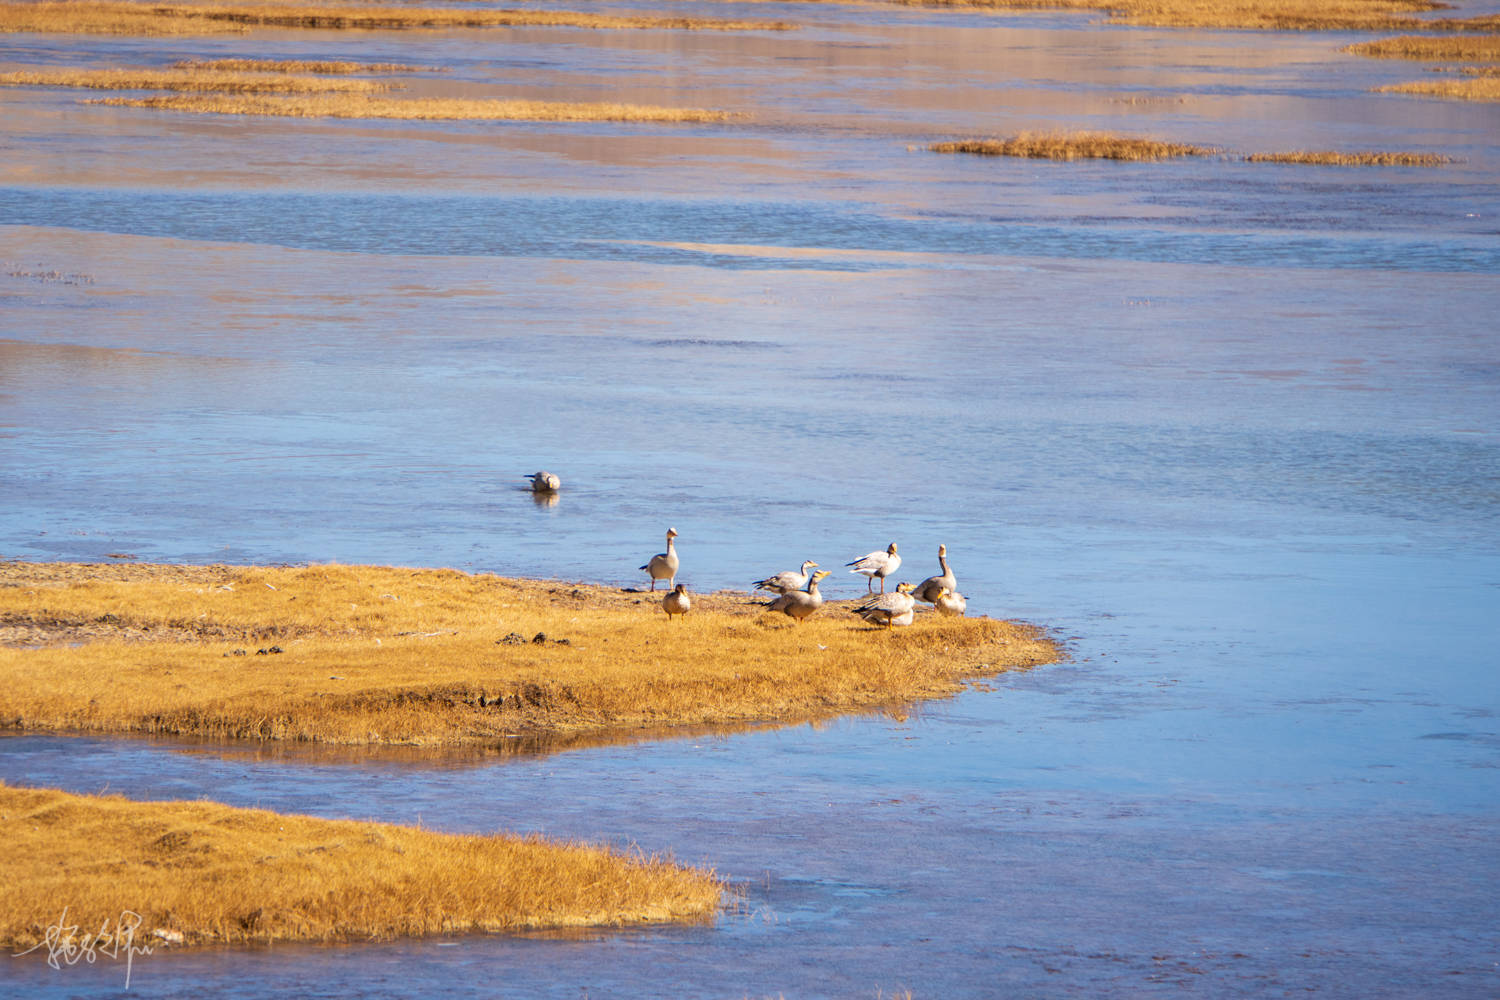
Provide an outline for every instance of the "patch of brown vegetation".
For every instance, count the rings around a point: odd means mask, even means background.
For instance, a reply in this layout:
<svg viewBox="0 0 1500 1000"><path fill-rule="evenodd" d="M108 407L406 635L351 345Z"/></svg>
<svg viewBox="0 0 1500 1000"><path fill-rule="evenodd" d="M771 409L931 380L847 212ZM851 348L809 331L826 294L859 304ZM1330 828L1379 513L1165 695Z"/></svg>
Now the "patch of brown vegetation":
<svg viewBox="0 0 1500 1000"><path fill-rule="evenodd" d="M928 147L933 152L1050 159L1056 160L1103 159L1133 161L1154 161L1178 157L1218 155L1219 149L1131 137L1099 132L1076 132L1072 133L1022 133L1008 139L980 139L934 143Z"/></svg>
<svg viewBox="0 0 1500 1000"><path fill-rule="evenodd" d="M1244 157L1249 162L1267 162L1293 164L1347 166L1391 166L1424 167L1439 166L1455 162L1452 158L1436 154L1422 153L1366 151L1358 152L1314 151L1295 151L1280 153L1257 153Z"/></svg>
<svg viewBox="0 0 1500 1000"><path fill-rule="evenodd" d="M538 26L600 29L729 31L792 30L795 26L788 23L676 17L616 16L571 11L426 7L385 7L373 5L311 5L276 2L257 4L148 4L117 0L44 1L0 4L0 32L94 33L141 35L186 35L244 31L256 27L347 30L372 30Z"/></svg>
<svg viewBox="0 0 1500 1000"><path fill-rule="evenodd" d="M1500 35L1473 35L1469 36L1402 36L1355 44L1345 47L1342 51L1373 58L1460 62L1500 62Z"/></svg>
<svg viewBox="0 0 1500 1000"><path fill-rule="evenodd" d="M116 90L164 90L168 91L247 94L260 93L302 94L321 93L375 93L392 89L389 84L363 79L343 79L306 75L269 74L193 69L154 70L118 68L93 70L55 69L0 73L0 86L37 86Z"/></svg>
<svg viewBox="0 0 1500 1000"><path fill-rule="evenodd" d="M356 744L491 745L522 735L574 735L639 729L794 721L895 706L954 693L971 677L1053 661L1060 650L1030 627L983 618L920 616L915 626L889 634L869 628L833 601L805 625L766 613L744 593L695 594L692 613L668 624L657 596L598 587L388 567L214 568L184 574L181 567L79 566L68 579L43 564L0 563L0 613L14 641L47 648L0 648L0 726L25 729L106 731Z"/></svg>
<svg viewBox="0 0 1500 1000"><path fill-rule="evenodd" d="M716 110L599 103L582 103L495 99L409 99L381 98L358 94L287 96L245 94L232 96L165 95L140 98L108 98L91 100L85 103L181 112L304 118L435 120L588 121L609 121L655 123L706 123L726 121L733 117L730 113Z"/></svg>
<svg viewBox="0 0 1500 1000"><path fill-rule="evenodd" d="M132 926L135 947L287 941L346 941L579 926L713 919L726 889L711 871L682 867L660 857L629 856L606 847L555 843L509 835L453 835L400 826L272 813L205 802L133 802L120 797L80 796L52 790L0 787L0 946L10 955L38 946L55 924L76 926L85 935Z"/></svg>

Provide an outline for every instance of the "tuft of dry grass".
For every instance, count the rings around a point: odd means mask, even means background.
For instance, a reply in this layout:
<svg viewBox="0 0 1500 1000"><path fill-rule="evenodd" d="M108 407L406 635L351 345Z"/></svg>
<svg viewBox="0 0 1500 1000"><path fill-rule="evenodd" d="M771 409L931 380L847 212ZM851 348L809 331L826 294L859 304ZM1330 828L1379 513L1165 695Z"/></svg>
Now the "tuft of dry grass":
<svg viewBox="0 0 1500 1000"><path fill-rule="evenodd" d="M624 593L606 588L391 567L205 568L0 563L0 662L0 726L23 729L132 732L354 744L493 745L516 736L604 733L670 727L797 721L896 706L954 693L968 678L1058 660L1059 649L1030 627L984 618L921 616L913 627L891 633L870 628L832 602L802 626L768 614L741 593L695 595L692 614L668 624L657 595Z"/></svg>
<svg viewBox="0 0 1500 1000"><path fill-rule="evenodd" d="M204 69L180 69L156 70L115 68L95 70L56 69L0 73L0 86L38 86L114 90L155 90L244 94L267 93L294 94L336 93L377 93L391 89L389 84L363 79L332 79L318 76L216 71Z"/></svg>
<svg viewBox="0 0 1500 1000"><path fill-rule="evenodd" d="M1401 36L1346 46L1342 51L1373 58L1437 61L1500 62L1500 34L1466 36Z"/></svg>
<svg viewBox="0 0 1500 1000"><path fill-rule="evenodd" d="M1154 161L1177 157L1218 155L1218 149L1097 132L1076 132L1072 133L1021 133L1008 139L980 139L934 143L928 147L933 152L1050 159L1056 160L1103 159L1134 161Z"/></svg>
<svg viewBox="0 0 1500 1000"><path fill-rule="evenodd" d="M1452 158L1436 154L1422 153L1369 151L1353 152L1321 151L1295 151L1282 153L1257 153L1244 157L1249 162L1266 162L1292 164L1346 166L1393 166L1426 167L1439 166L1455 162Z"/></svg>
<svg viewBox="0 0 1500 1000"><path fill-rule="evenodd" d="M257 93L232 96L165 95L139 98L111 98L91 100L85 103L183 112L282 117L432 120L591 121L670 123L699 123L727 121L733 115L717 110L600 103L581 103L496 99L401 99L373 97L362 94L315 94L303 96L270 96Z"/></svg>
<svg viewBox="0 0 1500 1000"><path fill-rule="evenodd" d="M171 64L174 69L197 71L340 75L363 73L435 73L448 71L446 67L428 67L396 63L363 63L343 61L315 61L224 58L212 60L183 60Z"/></svg>
<svg viewBox="0 0 1500 1000"><path fill-rule="evenodd" d="M142 35L188 35L246 31L256 27L349 30L542 26L614 29L726 31L791 30L797 27L788 23L678 17L653 17L542 10L413 7L339 4L317 5L270 2L255 4L149 4L118 0L45 0L0 5L0 32L90 33Z"/></svg>
<svg viewBox="0 0 1500 1000"><path fill-rule="evenodd" d="M359 940L594 925L713 919L726 889L712 871L683 867L663 858L626 855L610 848L508 835L454 835L395 825L289 815L206 802L137 802L118 798L0 785L0 946L10 955L41 945L51 926L77 926L83 935L131 927L136 948L183 944Z"/></svg>
<svg viewBox="0 0 1500 1000"><path fill-rule="evenodd" d="M1377 92L1401 93L1473 101L1500 101L1500 77L1484 75L1455 80L1432 80L1390 85L1376 88Z"/></svg>

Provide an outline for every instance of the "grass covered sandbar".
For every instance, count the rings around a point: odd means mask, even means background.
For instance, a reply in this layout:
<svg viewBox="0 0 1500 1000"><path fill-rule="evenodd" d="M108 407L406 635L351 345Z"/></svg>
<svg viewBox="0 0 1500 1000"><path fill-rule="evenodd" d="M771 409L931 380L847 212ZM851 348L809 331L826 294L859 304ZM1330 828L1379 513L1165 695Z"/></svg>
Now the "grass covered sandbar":
<svg viewBox="0 0 1500 1000"><path fill-rule="evenodd" d="M1090 10L1106 12L1111 23L1158 27L1269 30L1281 31L1412 30L1486 31L1500 25L1500 16L1486 15L1464 19L1444 18L1422 19L1412 15L1448 9L1451 5L1437 0L893 0L907 5L967 9L1022 10Z"/></svg>
<svg viewBox="0 0 1500 1000"><path fill-rule="evenodd" d="M1500 62L1500 34L1471 36L1404 36L1354 44L1346 47L1343 51L1372 58L1443 61Z"/></svg>
<svg viewBox="0 0 1500 1000"><path fill-rule="evenodd" d="M1441 166L1455 162L1453 158L1437 154L1381 151L1357 151L1347 152L1324 150L1300 150L1289 152L1251 154L1245 157L1247 162L1335 166L1383 166L1428 167Z"/></svg>
<svg viewBox="0 0 1500 1000"><path fill-rule="evenodd" d="M765 612L744 593L694 595L693 613L669 624L656 596L579 584L505 579L446 570L353 566L271 568L9 563L0 568L0 727L33 730L73 730L363 744L488 745L519 736L576 736L669 727L797 721L897 706L957 692L969 678L1058 660L1061 650L1032 627L985 618L919 616L915 626L892 632L872 629L833 601L804 625Z"/></svg>
<svg viewBox="0 0 1500 1000"><path fill-rule="evenodd" d="M0 945L13 955L43 943L50 928L62 923L88 934L132 931L134 946L291 941L348 941L445 934L710 919L720 907L724 886L712 872L592 845L556 843L512 835L456 835L387 824L282 814L205 802L137 802L114 796L82 796L51 790L0 785L0 916Z"/></svg>
<svg viewBox="0 0 1500 1000"><path fill-rule="evenodd" d="M155 90L230 93L371 93L389 90L391 85L361 78L353 79L343 76L332 78L303 74L267 73L192 67L155 70L120 68L86 70L60 69L21 70L0 73L0 87L60 87L105 90Z"/></svg>
<svg viewBox="0 0 1500 1000"><path fill-rule="evenodd" d="M1226 155L1220 148L1175 143L1096 132L1024 133L1006 139L976 139L933 143L928 148L933 152L1073 161L1095 159L1146 162L1162 161L1181 157ZM1246 162L1342 166L1439 166L1454 162L1452 158L1436 154L1393 151L1303 151L1250 154L1242 157Z"/></svg>
<svg viewBox="0 0 1500 1000"><path fill-rule="evenodd" d="M566 102L497 98L393 98L380 96L398 85L350 75L362 68L356 63L331 64L333 71L261 71L258 66L299 65L270 62L226 60L216 63L181 62L169 68L35 69L0 73L0 87L61 87L103 90L158 90L175 92L151 96L92 99L83 103L183 112L307 118L526 121L601 121L665 123L723 122L735 116L724 111L611 103Z"/></svg>
<svg viewBox="0 0 1500 1000"><path fill-rule="evenodd" d="M1462 79L1449 79L1429 80L1390 85L1377 88L1378 92L1489 102L1500 101L1500 77L1484 75L1472 75Z"/></svg>
<svg viewBox="0 0 1500 1000"><path fill-rule="evenodd" d="M1134 161L1154 161L1180 157L1217 155L1220 149L1098 132L1050 133L1025 132L1009 138L999 139L973 139L934 143L929 146L931 152L1060 160L1099 159Z"/></svg>
<svg viewBox="0 0 1500 1000"><path fill-rule="evenodd" d="M386 7L369 4L305 4L278 2L235 4L196 3L154 4L117 0L43 0L39 2L0 2L0 32L31 32L138 35L196 35L247 31L257 27L324 30L384 30L524 27L561 27L606 30L675 30L720 31L789 30L795 27L787 23L679 17L652 17L555 10L399 6Z"/></svg>

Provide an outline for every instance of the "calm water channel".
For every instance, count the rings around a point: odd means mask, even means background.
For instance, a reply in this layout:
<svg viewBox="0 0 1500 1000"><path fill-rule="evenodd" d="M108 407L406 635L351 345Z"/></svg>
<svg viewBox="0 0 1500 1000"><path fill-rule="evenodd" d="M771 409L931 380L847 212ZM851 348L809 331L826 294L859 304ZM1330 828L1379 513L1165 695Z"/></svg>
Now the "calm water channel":
<svg viewBox="0 0 1500 1000"><path fill-rule="evenodd" d="M745 904L712 926L139 956L127 994L118 962L53 970L35 958L0 961L0 996L61 997L943 997L1183 996L1490 997L1500 993L1500 338L1500 109L1369 93L1428 71L1340 53L1357 35L1279 36L1108 28L1091 16L684 4L671 12L798 20L787 35L530 30L476 34L278 33L215 40L0 37L0 65L159 65L186 57L352 58L450 67L432 91L704 105L748 113L731 126L503 125L238 120L97 108L62 90L0 90L0 557L39 560L398 563L634 585L671 524L692 589L736 587L810 557L830 567L897 540L916 580L946 543L972 611L1035 621L1067 642L1068 663L1002 678L909 714L521 755L362 753L16 734L0 735L0 780L66 788L635 845L713 867L745 890ZM1055 164L936 156L928 141L1041 127L1104 128L1224 147L1224 158L1157 164ZM1412 149L1456 156L1449 167L1340 169L1247 164L1236 155L1301 148ZM545 466L566 481L558 504L534 504L520 477ZM852 597L864 580L837 573L831 592Z"/></svg>

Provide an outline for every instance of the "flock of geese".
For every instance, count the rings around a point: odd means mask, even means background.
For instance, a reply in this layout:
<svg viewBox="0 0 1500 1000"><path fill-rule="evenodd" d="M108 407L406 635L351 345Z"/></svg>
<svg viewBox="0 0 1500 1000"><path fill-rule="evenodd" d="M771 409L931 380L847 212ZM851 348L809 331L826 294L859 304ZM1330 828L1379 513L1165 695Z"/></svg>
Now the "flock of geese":
<svg viewBox="0 0 1500 1000"><path fill-rule="evenodd" d="M889 627L912 625L917 603L929 603L943 615L962 616L966 610L966 600L957 590L956 579L948 563L946 545L939 545L938 558L942 573L915 584L900 582L894 591L885 592L885 579L898 569L902 560L893 541L885 551L874 551L847 564L851 572L867 576L868 599L850 610L868 622ZM799 570L787 570L755 582L754 589L778 595L763 605L770 612L782 612L799 623L813 615L825 602L818 583L831 573L812 560L805 560ZM639 568L649 575L653 593L659 580L666 580L670 589L661 602L668 619L689 613L692 601L685 585L674 583L681 561L675 549L676 530L669 528L666 534L666 550L655 555ZM875 579L881 580L881 591L877 595L873 590Z"/></svg>
<svg viewBox="0 0 1500 1000"><path fill-rule="evenodd" d="M903 564L895 541L884 550L873 551L846 564L851 573L866 575L868 599L850 610L870 623L890 627L911 625L918 602L930 604L943 615L962 616L966 610L966 599L957 590L956 579L947 561L946 545L939 545L938 560L942 573L915 584L899 582L893 592L886 592L885 581ZM768 611L784 613L799 623L813 615L825 602L817 584L831 572L819 569L817 561L805 560L799 570L787 570L755 582L754 588L778 595L763 605ZM666 549L638 568L648 574L653 593L659 580L666 580L669 589L661 601L669 620L688 613L693 603L685 585L674 583L681 562L674 546L678 533L671 527L666 531ZM540 471L528 477L533 493L554 494L561 488L560 478L551 472ZM874 581L880 580L880 593L874 593Z"/></svg>

